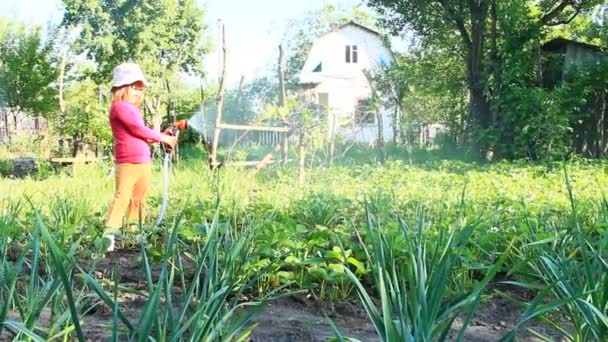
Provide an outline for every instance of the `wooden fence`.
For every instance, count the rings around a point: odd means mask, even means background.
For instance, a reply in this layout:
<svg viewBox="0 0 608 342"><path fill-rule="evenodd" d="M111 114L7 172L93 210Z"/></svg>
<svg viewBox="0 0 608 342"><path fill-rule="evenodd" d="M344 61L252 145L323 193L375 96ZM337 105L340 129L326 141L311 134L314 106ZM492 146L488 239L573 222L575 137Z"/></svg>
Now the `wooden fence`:
<svg viewBox="0 0 608 342"><path fill-rule="evenodd" d="M32 116L22 112L16 112L0 111L0 143L6 143L11 141L11 139L21 136L34 136L44 134L48 132L48 124L44 118L37 116Z"/></svg>

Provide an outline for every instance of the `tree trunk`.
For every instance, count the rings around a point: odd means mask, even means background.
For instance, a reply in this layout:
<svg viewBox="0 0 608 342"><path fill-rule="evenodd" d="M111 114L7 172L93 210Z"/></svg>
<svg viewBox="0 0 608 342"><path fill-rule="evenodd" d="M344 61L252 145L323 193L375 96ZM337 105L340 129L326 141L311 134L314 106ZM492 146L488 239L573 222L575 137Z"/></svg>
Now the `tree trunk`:
<svg viewBox="0 0 608 342"><path fill-rule="evenodd" d="M162 113L160 112L161 102L159 96L155 96L151 98L144 98L144 105L147 111L152 117L152 125L154 130L160 131L162 122Z"/></svg>
<svg viewBox="0 0 608 342"><path fill-rule="evenodd" d="M162 122L162 115L160 112L160 108L161 102L158 96L152 97L145 97L144 102L145 112L148 112L152 118L152 126L155 131L160 131ZM153 148L155 155L160 155L161 150L159 144L155 144Z"/></svg>
<svg viewBox="0 0 608 342"><path fill-rule="evenodd" d="M491 115L490 117L490 106L484 91L487 82L487 78L483 70L484 54L484 33L488 11L487 4L485 1L470 0L471 24L471 41L467 55L468 63L467 63L470 98L470 115L473 137L473 143L474 149L482 160L488 158L489 146L486 129L490 128Z"/></svg>
<svg viewBox="0 0 608 342"><path fill-rule="evenodd" d="M66 107L64 99L64 84L65 72L67 61L67 55L69 51L65 50L62 55L60 66L60 70L58 90L59 110L60 110L59 117L59 139L58 143L60 156L63 156L65 128L66 116Z"/></svg>
<svg viewBox="0 0 608 342"><path fill-rule="evenodd" d="M401 124L400 112L399 107L397 104L395 104L393 118L393 123L392 127L393 131L393 143L395 144L399 144L403 141L400 136L401 132L400 128Z"/></svg>
<svg viewBox="0 0 608 342"><path fill-rule="evenodd" d="M383 122L383 118L382 114L380 110L377 110L376 113L378 131L377 146L378 154L378 158L380 163L384 164L386 159L386 155L384 143Z"/></svg>
<svg viewBox="0 0 608 342"><path fill-rule="evenodd" d="M241 76L239 83L238 89L236 102L237 106L240 106L244 84L245 77L246 76L242 75Z"/></svg>
<svg viewBox="0 0 608 342"><path fill-rule="evenodd" d="M284 74L282 66L283 62L283 49L282 45L279 45L278 69L277 72L278 72L279 84L279 106L283 107L286 106L286 94L284 78Z"/></svg>
<svg viewBox="0 0 608 342"><path fill-rule="evenodd" d="M4 125L3 130L4 128L5 138L8 144L9 142L10 144L10 138L8 114L8 111L4 110L2 113Z"/></svg>

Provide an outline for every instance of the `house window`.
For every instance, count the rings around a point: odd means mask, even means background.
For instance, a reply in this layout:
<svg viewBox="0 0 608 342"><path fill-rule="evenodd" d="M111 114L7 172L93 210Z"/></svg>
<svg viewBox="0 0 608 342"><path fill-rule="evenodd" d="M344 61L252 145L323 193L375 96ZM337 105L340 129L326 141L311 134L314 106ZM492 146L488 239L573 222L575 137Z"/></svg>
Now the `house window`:
<svg viewBox="0 0 608 342"><path fill-rule="evenodd" d="M376 110L370 98L366 99L361 99L357 100L355 111L355 115L354 120L355 124L376 124Z"/></svg>
<svg viewBox="0 0 608 342"><path fill-rule="evenodd" d="M322 62L320 62L313 70L313 72L322 72Z"/></svg>
<svg viewBox="0 0 608 342"><path fill-rule="evenodd" d="M345 52L345 59L346 63L357 63L358 61L358 52L357 45L346 45Z"/></svg>

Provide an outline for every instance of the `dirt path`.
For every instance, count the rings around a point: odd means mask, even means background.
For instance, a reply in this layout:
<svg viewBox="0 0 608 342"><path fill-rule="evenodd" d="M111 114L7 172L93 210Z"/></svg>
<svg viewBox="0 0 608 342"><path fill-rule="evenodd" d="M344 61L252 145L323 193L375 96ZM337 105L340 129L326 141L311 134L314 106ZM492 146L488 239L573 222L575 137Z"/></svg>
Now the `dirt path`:
<svg viewBox="0 0 608 342"><path fill-rule="evenodd" d="M346 302L324 302L308 298L304 295L295 295L290 297L282 298L269 303L255 320L257 326L251 336L251 342L275 342L326 341L335 335L325 315L329 316L343 335L363 341L380 341L363 308L357 300ZM506 334L516 323L521 314L521 309L511 301L498 298L481 303L465 335L465 341L480 342L497 341ZM116 265L120 268L120 280L122 284L134 289L145 290L144 276L139 263L137 251L125 251L114 254L113 260L105 259L95 265L93 273L108 276L108 272ZM110 341L112 326L112 311L102 303L82 318L84 332L88 341ZM145 304L145 298L131 293L123 293L120 297L122 311L132 323L137 322ZM457 319L448 340L455 341L457 330L463 322ZM523 330L519 337L519 341L539 341ZM537 324L533 328L551 336L551 331ZM51 314L44 312L40 324L45 325ZM8 341L10 336L6 332L0 337L0 341ZM153 279L158 273L158 267L153 267ZM11 319L19 320L18 315L11 313ZM526 299L526 294L519 294L520 298ZM556 335L553 340L559 340Z"/></svg>
<svg viewBox="0 0 608 342"><path fill-rule="evenodd" d="M345 337L350 337L365 341L380 341L363 308L358 301L331 303L308 299L303 294L276 300L267 305L255 321L257 325L251 336L251 342L275 342L326 341L335 335L325 315L330 317ZM500 298L495 298L489 301L481 303L465 335L465 341L478 342L496 341L509 332L516 323L521 314L521 309L513 302ZM133 250L126 250L115 254L112 260L103 260L97 266L97 270L110 269L112 263L118 264L121 270L121 282L141 288L144 277L138 258L139 254ZM87 326L89 337L93 340L107 340L107 331L111 324L111 311L102 309L92 317L92 323ZM138 314L145 303L141 298L130 298L128 306L123 308L124 312L133 322L137 322ZM456 339L458 329L463 321L457 318L448 340L452 341ZM519 341L540 341L523 329L519 336ZM553 332L538 324L533 324L531 327L557 339ZM515 293L516 289L502 288L502 290L524 299L529 295L523 293ZM158 265L152 268L153 278L158 274ZM185 273L192 273L194 269L188 269Z"/></svg>
<svg viewBox="0 0 608 342"><path fill-rule="evenodd" d="M257 319L258 326L252 335L252 342L268 342L325 341L334 336L331 327L323 315L324 311L331 318L344 336L356 338L362 341L380 341L373 326L368 319L362 307L355 303L320 303L296 297L281 299L270 304ZM466 332L465 341L478 342L489 342L496 341L509 332L510 328L514 326L521 313L520 309L514 304L504 299L496 299L486 303L481 304L478 311ZM519 337L519 341L541 341L523 330ZM448 339L452 342L457 337L457 330L461 325L462 320L457 320ZM533 325L534 328L552 336L552 332L540 325ZM558 341L558 337L554 336L554 340Z"/></svg>

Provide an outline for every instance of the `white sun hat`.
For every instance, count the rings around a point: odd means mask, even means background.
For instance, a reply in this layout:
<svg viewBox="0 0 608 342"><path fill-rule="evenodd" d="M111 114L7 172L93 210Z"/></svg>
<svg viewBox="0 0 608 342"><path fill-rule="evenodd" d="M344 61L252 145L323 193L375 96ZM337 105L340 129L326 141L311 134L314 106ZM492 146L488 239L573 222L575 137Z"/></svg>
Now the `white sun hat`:
<svg viewBox="0 0 608 342"><path fill-rule="evenodd" d="M123 63L114 68L113 73L112 88L132 84L138 81L143 82L145 86L148 86L149 84L145 79L144 75L141 69L137 64L133 63Z"/></svg>

